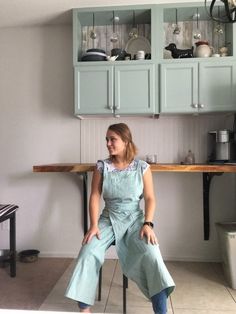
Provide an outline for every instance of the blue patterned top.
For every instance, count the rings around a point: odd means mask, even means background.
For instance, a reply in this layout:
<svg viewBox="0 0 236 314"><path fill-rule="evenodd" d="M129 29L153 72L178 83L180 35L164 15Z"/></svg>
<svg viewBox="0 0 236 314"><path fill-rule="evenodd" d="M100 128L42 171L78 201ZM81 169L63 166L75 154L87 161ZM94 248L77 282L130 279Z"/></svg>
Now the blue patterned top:
<svg viewBox="0 0 236 314"><path fill-rule="evenodd" d="M102 173L104 172L104 164L105 166L107 171L110 172L124 172L135 171L137 168L139 162L141 163L141 167L142 173L143 175L150 165L146 162L142 160L135 159L124 169L116 169L112 162L108 157L107 159L103 160L98 160L96 164L96 167L99 172Z"/></svg>

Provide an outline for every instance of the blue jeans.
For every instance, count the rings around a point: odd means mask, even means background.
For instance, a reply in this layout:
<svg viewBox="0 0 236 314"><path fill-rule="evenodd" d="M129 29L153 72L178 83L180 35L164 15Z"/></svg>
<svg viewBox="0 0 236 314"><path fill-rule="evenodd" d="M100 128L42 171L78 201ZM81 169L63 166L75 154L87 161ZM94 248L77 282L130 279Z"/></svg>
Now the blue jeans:
<svg viewBox="0 0 236 314"><path fill-rule="evenodd" d="M78 301L78 305L80 309L85 309L91 306L92 305L85 304L87 303L79 302Z"/></svg>
<svg viewBox="0 0 236 314"><path fill-rule="evenodd" d="M162 290L161 292L157 294L152 297L151 298L153 309L155 314L166 314L167 312L167 294L166 290ZM78 303L80 309L84 309L89 307L92 305L85 304L87 303L79 302Z"/></svg>
<svg viewBox="0 0 236 314"><path fill-rule="evenodd" d="M151 298L153 309L155 314L166 314L167 312L167 293L166 288L159 293L155 295L152 297Z"/></svg>

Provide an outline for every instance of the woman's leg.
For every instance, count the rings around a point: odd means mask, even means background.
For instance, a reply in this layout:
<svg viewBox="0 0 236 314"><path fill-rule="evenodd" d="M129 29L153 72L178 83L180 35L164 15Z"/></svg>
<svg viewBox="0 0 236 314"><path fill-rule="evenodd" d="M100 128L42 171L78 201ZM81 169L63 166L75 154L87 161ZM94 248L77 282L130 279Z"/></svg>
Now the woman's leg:
<svg viewBox="0 0 236 314"><path fill-rule="evenodd" d="M152 304L153 308L155 314L166 314L167 312L167 293L166 288L159 293L151 297Z"/></svg>
<svg viewBox="0 0 236 314"><path fill-rule="evenodd" d="M140 240L140 231L141 225L136 227L130 228L127 233L126 237L122 243L123 244L122 249L118 250L118 255L121 262L123 273L129 278L136 282L140 289L149 300L154 295L154 304L155 306L154 311L159 314L166 313L166 300L168 296L174 289L175 285L170 273L169 273L163 260L158 245L147 244L146 239ZM165 293L161 293L160 297L157 295L165 289Z"/></svg>
<svg viewBox="0 0 236 314"><path fill-rule="evenodd" d="M76 266L73 272L72 277L68 285L65 296L74 300L83 302L92 306L95 300L100 268L104 261L105 253L108 248L114 240L114 232L110 222L108 219L102 219L99 223L100 233L101 237L102 238L98 239L94 236L91 241L87 244L83 245L80 251Z"/></svg>

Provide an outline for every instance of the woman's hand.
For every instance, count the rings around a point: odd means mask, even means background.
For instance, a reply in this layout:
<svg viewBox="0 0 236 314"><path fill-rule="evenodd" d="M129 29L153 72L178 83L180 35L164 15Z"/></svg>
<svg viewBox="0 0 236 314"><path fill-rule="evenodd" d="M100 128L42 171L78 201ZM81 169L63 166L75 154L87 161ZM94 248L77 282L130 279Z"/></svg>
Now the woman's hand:
<svg viewBox="0 0 236 314"><path fill-rule="evenodd" d="M85 235L82 242L82 245L89 243L94 236L96 236L99 240L100 238L100 231L98 227L99 226L92 226L92 228L91 226Z"/></svg>
<svg viewBox="0 0 236 314"><path fill-rule="evenodd" d="M142 240L144 236L146 237L148 245L150 243L154 245L154 244L158 244L158 241L156 236L153 230L150 226L146 225L145 225L141 228L140 235L140 236Z"/></svg>

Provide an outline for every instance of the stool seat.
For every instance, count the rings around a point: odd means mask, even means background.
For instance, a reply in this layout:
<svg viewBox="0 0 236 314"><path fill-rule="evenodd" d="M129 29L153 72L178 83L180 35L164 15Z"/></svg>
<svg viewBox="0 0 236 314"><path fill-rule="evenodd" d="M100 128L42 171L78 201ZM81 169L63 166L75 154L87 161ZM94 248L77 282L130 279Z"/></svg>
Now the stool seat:
<svg viewBox="0 0 236 314"><path fill-rule="evenodd" d="M15 213L18 208L19 208L17 205L13 204L0 204L0 223L1 223L9 219L10 221L9 239L10 245L10 276L15 278L16 274L16 225L16 218Z"/></svg>
<svg viewBox="0 0 236 314"><path fill-rule="evenodd" d="M10 215L18 209L18 206L14 204L0 204L0 222L2 222L9 218Z"/></svg>

